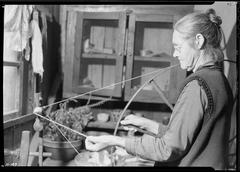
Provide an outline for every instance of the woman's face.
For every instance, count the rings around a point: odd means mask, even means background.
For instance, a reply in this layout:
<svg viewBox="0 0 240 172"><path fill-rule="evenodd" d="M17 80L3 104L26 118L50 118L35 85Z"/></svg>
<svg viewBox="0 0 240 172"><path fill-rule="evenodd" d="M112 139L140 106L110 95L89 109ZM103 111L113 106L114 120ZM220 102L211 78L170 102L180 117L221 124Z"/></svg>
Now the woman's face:
<svg viewBox="0 0 240 172"><path fill-rule="evenodd" d="M198 56L198 51L191 46L190 44L190 40L185 40L181 34L178 31L174 30L173 35L172 43L173 41L174 50L173 57L177 57L179 59L181 68L183 69L187 69L189 71L193 69L194 67L195 61Z"/></svg>

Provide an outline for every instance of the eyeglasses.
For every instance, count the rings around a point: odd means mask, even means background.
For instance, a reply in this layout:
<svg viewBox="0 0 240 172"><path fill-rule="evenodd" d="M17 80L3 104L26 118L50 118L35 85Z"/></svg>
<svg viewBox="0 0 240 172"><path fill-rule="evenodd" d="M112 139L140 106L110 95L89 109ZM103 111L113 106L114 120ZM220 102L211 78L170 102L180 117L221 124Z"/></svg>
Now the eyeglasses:
<svg viewBox="0 0 240 172"><path fill-rule="evenodd" d="M178 45L176 46L174 46L175 51L181 52L181 50L182 46Z"/></svg>
<svg viewBox="0 0 240 172"><path fill-rule="evenodd" d="M181 52L182 47L187 43L187 41L183 41L185 42L182 42L182 44L174 44L174 47L175 51L180 52Z"/></svg>

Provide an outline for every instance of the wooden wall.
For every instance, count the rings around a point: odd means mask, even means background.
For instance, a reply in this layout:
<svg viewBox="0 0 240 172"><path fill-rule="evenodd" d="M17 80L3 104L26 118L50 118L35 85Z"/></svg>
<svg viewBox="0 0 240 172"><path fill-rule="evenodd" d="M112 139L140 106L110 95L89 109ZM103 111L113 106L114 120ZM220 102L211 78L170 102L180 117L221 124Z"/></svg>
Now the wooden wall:
<svg viewBox="0 0 240 172"><path fill-rule="evenodd" d="M42 5L43 9L53 15L53 21L47 21L48 33L48 43L44 45L43 51L44 59L44 75L43 80L41 84L41 89L43 93L43 103L47 104L47 99L50 93L53 86L53 82L58 75L60 70L58 60L60 63L60 53L58 53L60 50L60 28L58 23L59 21L59 5ZM36 117L30 115L28 118L14 120L5 125L4 123L3 139L3 143L4 149L14 150L19 148L21 140L21 135L22 131L26 130L30 131L32 135L34 134L33 125ZM24 111L22 115L24 115L32 112L33 110L34 95L32 93L33 87L33 83L30 76L24 78L28 80L28 84L30 85L29 92L25 94L23 100L26 104L26 111ZM32 68L28 65L25 72L25 76L29 75L29 71ZM40 28L41 30L41 23ZM11 162L11 157L10 160Z"/></svg>

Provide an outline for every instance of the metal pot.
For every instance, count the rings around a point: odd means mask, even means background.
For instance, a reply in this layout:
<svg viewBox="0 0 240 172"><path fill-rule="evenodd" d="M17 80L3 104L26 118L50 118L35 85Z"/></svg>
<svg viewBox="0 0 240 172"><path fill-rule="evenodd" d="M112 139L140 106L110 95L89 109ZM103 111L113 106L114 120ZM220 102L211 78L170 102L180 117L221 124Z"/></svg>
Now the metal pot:
<svg viewBox="0 0 240 172"><path fill-rule="evenodd" d="M72 144L78 151L80 151L82 144L82 140L71 141L71 144L69 142L63 141L65 142L59 141L53 141L49 139L45 138L43 138L43 144L45 153L46 152L51 152L52 154L51 159L65 161L69 161L73 159L77 154L77 153L71 145Z"/></svg>

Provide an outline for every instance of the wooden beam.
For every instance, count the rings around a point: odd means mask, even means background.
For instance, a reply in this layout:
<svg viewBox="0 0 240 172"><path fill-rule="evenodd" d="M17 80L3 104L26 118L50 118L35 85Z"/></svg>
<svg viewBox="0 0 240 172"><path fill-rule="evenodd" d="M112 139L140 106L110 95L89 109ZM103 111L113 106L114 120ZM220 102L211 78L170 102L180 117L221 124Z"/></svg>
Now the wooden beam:
<svg viewBox="0 0 240 172"><path fill-rule="evenodd" d="M15 125L20 124L27 122L36 118L36 115L32 114L27 114L29 115L25 115L14 119L9 120L4 122L4 129L8 128Z"/></svg>
<svg viewBox="0 0 240 172"><path fill-rule="evenodd" d="M19 67L20 65L20 63L18 62L16 62L4 61L3 65L6 66Z"/></svg>
<svg viewBox="0 0 240 172"><path fill-rule="evenodd" d="M4 113L3 118L4 121L6 121L10 120L19 116L19 110L18 109L16 110L10 111L6 113Z"/></svg>
<svg viewBox="0 0 240 172"><path fill-rule="evenodd" d="M43 152L42 156L45 157L51 157L52 155L52 153L50 152ZM39 152L31 152L30 151L29 156L37 156L38 157L39 156Z"/></svg>

